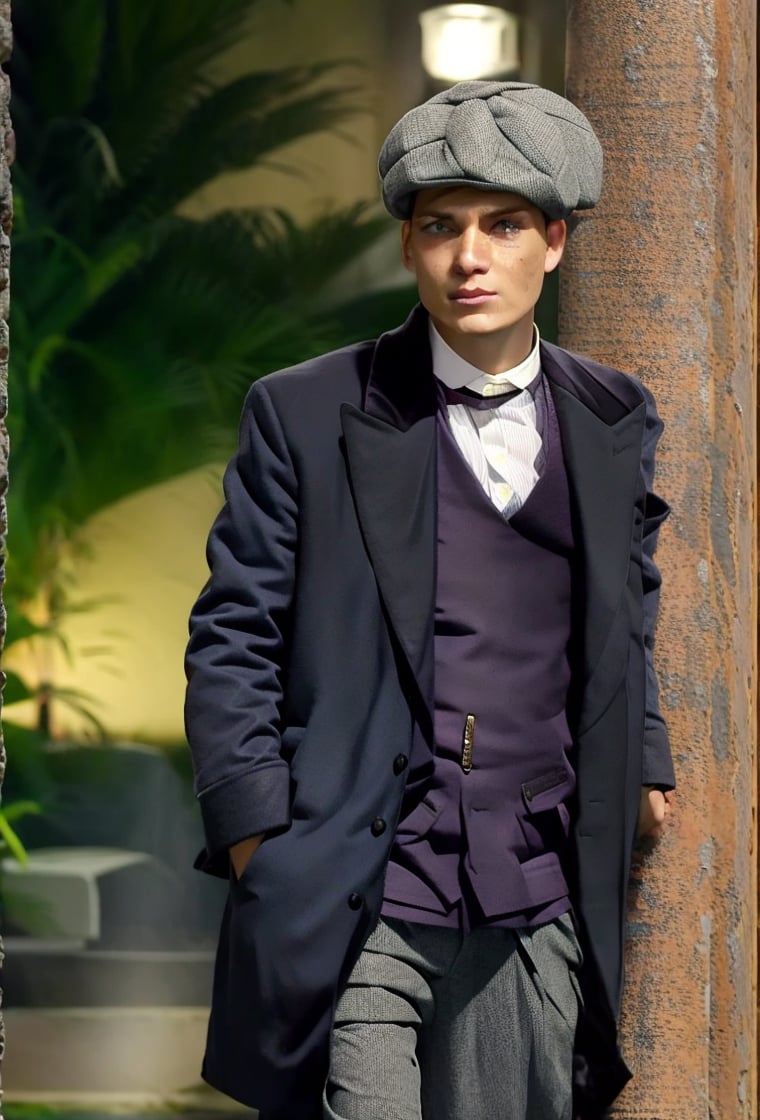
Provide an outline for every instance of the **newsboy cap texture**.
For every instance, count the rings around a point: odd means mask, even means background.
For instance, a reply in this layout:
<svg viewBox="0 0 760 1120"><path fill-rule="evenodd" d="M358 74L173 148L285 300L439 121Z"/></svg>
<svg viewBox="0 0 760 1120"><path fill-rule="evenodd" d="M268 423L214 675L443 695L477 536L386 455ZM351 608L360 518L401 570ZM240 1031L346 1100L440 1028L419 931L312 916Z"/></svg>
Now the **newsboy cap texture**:
<svg viewBox="0 0 760 1120"><path fill-rule="evenodd" d="M463 81L406 113L390 132L378 157L384 205L395 218L410 218L417 190L448 185L469 185L485 189L515 192L528 199L550 218L566 218L572 210L592 208L599 199L602 177L602 149L585 115L570 102L555 93L535 85L515 82Z"/></svg>

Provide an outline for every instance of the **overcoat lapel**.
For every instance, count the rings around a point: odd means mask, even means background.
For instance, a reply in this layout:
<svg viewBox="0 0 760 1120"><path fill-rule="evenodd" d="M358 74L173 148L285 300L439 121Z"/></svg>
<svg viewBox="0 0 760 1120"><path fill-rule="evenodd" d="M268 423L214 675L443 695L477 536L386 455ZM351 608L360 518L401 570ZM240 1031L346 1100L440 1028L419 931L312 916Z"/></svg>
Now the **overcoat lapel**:
<svg viewBox="0 0 760 1120"><path fill-rule="evenodd" d="M576 516L576 538L580 551L583 603L583 677L586 685L601 664L608 691L616 687L627 656L626 643L616 642L611 649L610 635L626 586L631 547L632 515L638 482L646 404L632 382L621 377L612 389L593 376L593 368L554 347L542 345L542 365L552 387ZM590 723L607 697L587 688L582 723Z"/></svg>
<svg viewBox="0 0 760 1120"><path fill-rule="evenodd" d="M433 654L432 645L436 568L436 397L428 340L426 315L417 308L401 329L380 337L375 350L363 410L346 403L341 412L350 479L358 518L388 618L418 684L424 704L431 710L433 689Z"/></svg>

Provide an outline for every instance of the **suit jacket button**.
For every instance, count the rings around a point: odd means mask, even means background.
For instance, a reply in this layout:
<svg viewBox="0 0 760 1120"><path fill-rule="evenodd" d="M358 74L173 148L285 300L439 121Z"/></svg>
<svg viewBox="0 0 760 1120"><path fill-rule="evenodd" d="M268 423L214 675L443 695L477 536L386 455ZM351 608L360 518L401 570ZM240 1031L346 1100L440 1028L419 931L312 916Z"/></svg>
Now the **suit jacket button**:
<svg viewBox="0 0 760 1120"><path fill-rule="evenodd" d="M397 776L404 772L408 765L408 757L403 754L398 754L394 760L393 765L393 772Z"/></svg>
<svg viewBox="0 0 760 1120"><path fill-rule="evenodd" d="M363 900L362 896L355 892L350 894L348 901L349 908L353 910L359 910L363 904Z"/></svg>
<svg viewBox="0 0 760 1120"><path fill-rule="evenodd" d="M371 823L371 832L373 836L377 837L383 834L386 830L387 825L384 819L378 817Z"/></svg>

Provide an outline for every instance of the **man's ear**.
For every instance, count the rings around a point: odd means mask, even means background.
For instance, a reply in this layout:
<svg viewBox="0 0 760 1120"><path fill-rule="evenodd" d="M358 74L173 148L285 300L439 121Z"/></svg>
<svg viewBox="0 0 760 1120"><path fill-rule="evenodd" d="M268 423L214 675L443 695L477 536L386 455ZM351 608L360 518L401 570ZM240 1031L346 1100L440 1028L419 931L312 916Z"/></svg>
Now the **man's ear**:
<svg viewBox="0 0 760 1120"><path fill-rule="evenodd" d="M414 274L415 270L412 256L410 240L411 238L411 222L407 220L402 223L401 230L401 254L404 267L409 271Z"/></svg>
<svg viewBox="0 0 760 1120"><path fill-rule="evenodd" d="M553 271L559 264L563 254L567 238L567 222L562 219L553 219L546 222L546 241L547 245L544 270L546 274Z"/></svg>

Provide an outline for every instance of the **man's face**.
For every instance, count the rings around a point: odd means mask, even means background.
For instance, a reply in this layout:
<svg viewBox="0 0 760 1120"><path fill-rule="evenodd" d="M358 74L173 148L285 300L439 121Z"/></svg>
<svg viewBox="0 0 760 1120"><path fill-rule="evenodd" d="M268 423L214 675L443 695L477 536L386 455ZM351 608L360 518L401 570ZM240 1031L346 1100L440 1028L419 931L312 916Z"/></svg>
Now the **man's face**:
<svg viewBox="0 0 760 1120"><path fill-rule="evenodd" d="M502 370L520 362L530 351L534 308L540 294L545 274L554 269L561 259L566 237L565 221L546 221L541 212L520 195L465 186L427 189L417 193L412 218L402 226L402 252L404 264L416 278L421 299L443 339L458 353L483 369L483 354L490 354Z"/></svg>

